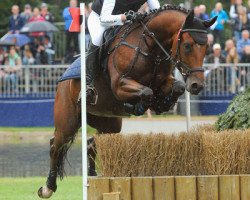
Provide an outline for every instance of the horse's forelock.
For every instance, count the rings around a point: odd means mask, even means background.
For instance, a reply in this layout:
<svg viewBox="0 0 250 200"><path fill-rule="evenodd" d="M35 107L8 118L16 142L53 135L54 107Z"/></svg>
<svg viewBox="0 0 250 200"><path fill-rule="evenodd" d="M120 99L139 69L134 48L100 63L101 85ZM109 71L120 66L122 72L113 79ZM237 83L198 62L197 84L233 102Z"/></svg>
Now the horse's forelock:
<svg viewBox="0 0 250 200"><path fill-rule="evenodd" d="M187 29L191 29L202 30L206 31L207 29L204 24L202 20L198 18L194 17L192 23L186 21L184 25L183 26L183 30ZM189 34L195 42L201 45L203 45L207 44L207 39L208 41L207 35L206 33L196 32L189 32Z"/></svg>

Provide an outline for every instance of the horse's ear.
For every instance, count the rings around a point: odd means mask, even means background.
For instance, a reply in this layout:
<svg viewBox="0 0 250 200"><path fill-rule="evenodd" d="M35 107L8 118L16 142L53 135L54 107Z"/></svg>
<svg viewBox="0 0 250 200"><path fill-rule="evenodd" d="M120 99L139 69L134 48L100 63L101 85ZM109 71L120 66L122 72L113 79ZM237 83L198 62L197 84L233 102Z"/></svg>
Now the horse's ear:
<svg viewBox="0 0 250 200"><path fill-rule="evenodd" d="M218 16L216 16L211 19L204 21L203 20L203 25L207 28L211 27L216 21Z"/></svg>
<svg viewBox="0 0 250 200"><path fill-rule="evenodd" d="M192 24L194 19L194 10L192 9L189 13L186 18L185 24Z"/></svg>

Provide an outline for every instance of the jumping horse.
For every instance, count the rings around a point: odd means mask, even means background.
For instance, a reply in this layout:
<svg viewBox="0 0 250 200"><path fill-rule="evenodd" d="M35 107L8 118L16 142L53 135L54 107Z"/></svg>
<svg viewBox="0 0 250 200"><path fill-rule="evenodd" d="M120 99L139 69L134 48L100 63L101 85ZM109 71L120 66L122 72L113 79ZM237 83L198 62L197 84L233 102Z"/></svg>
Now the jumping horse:
<svg viewBox="0 0 250 200"><path fill-rule="evenodd" d="M122 124L122 117L132 115L141 115L149 108L159 113L164 112L169 110L186 88L192 94L196 95L204 88L204 71L202 67L207 47L207 29L216 21L216 17L207 21L203 21L194 17L194 12L180 7L169 5L164 5L159 9L151 11L148 15L136 14L132 22L128 23L121 27L103 56L107 58L107 65L106 70L101 71L95 82L95 86L98 92L98 100L95 106L91 105L87 106L87 120L89 125L97 129L98 133L120 133ZM50 198L57 188L56 181L58 177L63 178L64 174L64 163L67 152L74 140L76 134L80 126L81 113L79 100L80 86L80 79L70 79L58 83L55 99L54 110L54 119L55 127L54 136L50 141L50 169L46 184L37 191L40 198ZM94 139L88 140L89 170L89 175L95 175L95 165L94 160L95 156L94 143ZM176 87L173 72L174 68L178 68L185 80L186 86Z"/></svg>

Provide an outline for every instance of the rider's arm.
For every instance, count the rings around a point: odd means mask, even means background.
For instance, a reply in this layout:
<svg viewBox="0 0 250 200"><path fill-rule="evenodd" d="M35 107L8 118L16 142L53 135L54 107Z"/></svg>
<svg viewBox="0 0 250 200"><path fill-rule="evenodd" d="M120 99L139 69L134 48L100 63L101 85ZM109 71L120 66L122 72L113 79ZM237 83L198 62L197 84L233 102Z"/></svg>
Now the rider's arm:
<svg viewBox="0 0 250 200"><path fill-rule="evenodd" d="M160 8L160 4L158 0L147 0L148 5L150 10L156 9Z"/></svg>
<svg viewBox="0 0 250 200"><path fill-rule="evenodd" d="M124 20L124 16L122 15L112 15L113 10L115 6L116 0L104 0L103 5L100 16L100 21L103 26L108 26L123 25Z"/></svg>

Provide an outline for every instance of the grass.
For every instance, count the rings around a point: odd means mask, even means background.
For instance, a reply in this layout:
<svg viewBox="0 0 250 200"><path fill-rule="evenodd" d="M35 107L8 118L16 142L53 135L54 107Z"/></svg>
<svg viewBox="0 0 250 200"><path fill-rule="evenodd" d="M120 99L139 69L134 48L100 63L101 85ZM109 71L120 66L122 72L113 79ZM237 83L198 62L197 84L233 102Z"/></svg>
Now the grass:
<svg viewBox="0 0 250 200"><path fill-rule="evenodd" d="M54 128L55 127L0 127L0 144L11 144L30 143L47 143L49 139L53 136ZM93 136L96 132L96 130L88 126L87 129L88 137L89 137ZM80 140L81 138L81 130L79 130L76 138L76 142Z"/></svg>
<svg viewBox="0 0 250 200"><path fill-rule="evenodd" d="M38 189L45 184L46 178L46 177L41 178L39 177L35 177L33 178L0 178L0 199L3 200L40 200L40 199L37 194ZM82 177L67 177L62 181L57 181L58 185L58 189L57 189L56 193L54 193L51 199L52 200L77 200L82 199Z"/></svg>
<svg viewBox="0 0 250 200"><path fill-rule="evenodd" d="M0 127L0 132L11 132L15 133L19 132L17 133L22 132L39 132L37 131L42 132L52 132L54 131L54 127Z"/></svg>

